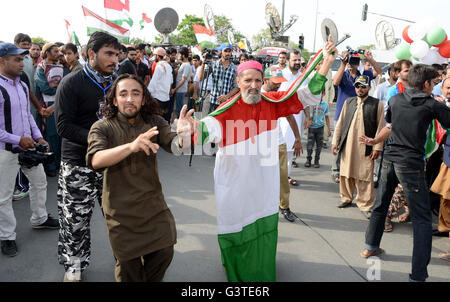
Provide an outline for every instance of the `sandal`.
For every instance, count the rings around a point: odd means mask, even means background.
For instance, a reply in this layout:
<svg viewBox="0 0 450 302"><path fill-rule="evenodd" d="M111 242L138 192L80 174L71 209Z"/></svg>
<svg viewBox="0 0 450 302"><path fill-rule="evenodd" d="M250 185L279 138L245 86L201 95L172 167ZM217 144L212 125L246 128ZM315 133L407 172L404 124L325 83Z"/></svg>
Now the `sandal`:
<svg viewBox="0 0 450 302"><path fill-rule="evenodd" d="M370 251L366 249L362 252L360 254L361 257L367 259L374 256L377 256L383 253L385 251L380 248L378 250L374 251Z"/></svg>
<svg viewBox="0 0 450 302"><path fill-rule="evenodd" d="M298 168L299 167L297 163L294 161L293 160L292 165L294 168Z"/></svg>
<svg viewBox="0 0 450 302"><path fill-rule="evenodd" d="M393 230L393 226L392 221L385 221L384 233L385 232L392 232Z"/></svg>
<svg viewBox="0 0 450 302"><path fill-rule="evenodd" d="M299 186L298 182L296 180L292 179L290 177L288 178L289 180L289 184L293 186Z"/></svg>
<svg viewBox="0 0 450 302"><path fill-rule="evenodd" d="M399 223L406 223L411 221L410 218L410 217L409 213L405 213L403 214L399 216L398 215L398 219Z"/></svg>
<svg viewBox="0 0 450 302"><path fill-rule="evenodd" d="M335 176L334 181L336 184L340 184L340 177L336 177Z"/></svg>
<svg viewBox="0 0 450 302"><path fill-rule="evenodd" d="M450 252L448 253L441 253L439 256L439 258L443 260L450 261Z"/></svg>

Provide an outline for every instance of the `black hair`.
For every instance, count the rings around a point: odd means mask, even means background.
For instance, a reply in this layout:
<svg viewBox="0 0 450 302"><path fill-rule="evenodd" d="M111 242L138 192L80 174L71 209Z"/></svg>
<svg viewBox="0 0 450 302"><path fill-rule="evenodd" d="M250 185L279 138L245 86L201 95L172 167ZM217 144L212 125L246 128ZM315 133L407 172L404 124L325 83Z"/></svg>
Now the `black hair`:
<svg viewBox="0 0 450 302"><path fill-rule="evenodd" d="M145 44L141 43L139 44L134 48L137 50L145 50L146 46Z"/></svg>
<svg viewBox="0 0 450 302"><path fill-rule="evenodd" d="M86 55L89 60L89 56L88 54L90 49L91 49L95 52L93 53L98 53L101 48L105 46L110 46L116 50L120 50L120 45L121 45L118 40L118 39L108 34L103 32L97 31L92 34L87 45L86 51Z"/></svg>
<svg viewBox="0 0 450 302"><path fill-rule="evenodd" d="M177 49L172 47L168 49L167 53L168 55L177 54Z"/></svg>
<svg viewBox="0 0 450 302"><path fill-rule="evenodd" d="M65 45L63 44L65 43L60 42L55 42L54 44L59 48Z"/></svg>
<svg viewBox="0 0 450 302"><path fill-rule="evenodd" d="M19 43L26 42L32 43L32 41L29 35L21 33L20 33L16 35L14 39L14 42L17 46Z"/></svg>
<svg viewBox="0 0 450 302"><path fill-rule="evenodd" d="M121 52L126 53L128 52L128 50L126 46L122 44L121 43L120 50Z"/></svg>
<svg viewBox="0 0 450 302"><path fill-rule="evenodd" d="M244 53L240 55L239 59L241 60L243 56L246 60L249 60L249 58L248 54Z"/></svg>
<svg viewBox="0 0 450 302"><path fill-rule="evenodd" d="M132 47L127 47L127 52L134 51L136 51L136 48Z"/></svg>
<svg viewBox="0 0 450 302"><path fill-rule="evenodd" d="M193 59L200 61L200 56L199 55L195 55L194 54Z"/></svg>
<svg viewBox="0 0 450 302"><path fill-rule="evenodd" d="M179 52L179 53L185 57L186 58L190 57L189 56L189 51L187 47L182 47Z"/></svg>
<svg viewBox="0 0 450 302"><path fill-rule="evenodd" d="M408 78L408 82L411 88L418 90L422 90L425 83L438 77L439 75L435 68L431 66L422 64L417 64L409 71Z"/></svg>
<svg viewBox="0 0 450 302"><path fill-rule="evenodd" d="M67 44L63 46L62 51L64 53L66 52L64 51L71 50L74 54L78 54L78 50L76 46L72 43L67 43Z"/></svg>
<svg viewBox="0 0 450 302"><path fill-rule="evenodd" d="M142 80L134 75L126 74L122 74L115 80L110 89L108 93L105 97L105 104L102 108L101 115L105 118L110 119L116 117L118 113L118 108L114 104L114 100L116 97L116 93L119 82L125 79L132 79L139 83L143 91L143 96L146 101L140 112L143 118L148 122L152 114L161 115L161 110L158 103L152 96Z"/></svg>
<svg viewBox="0 0 450 302"><path fill-rule="evenodd" d="M301 52L295 49L290 49L286 56L287 61L288 60L290 60L290 57L293 55L297 55L301 56Z"/></svg>
<svg viewBox="0 0 450 302"><path fill-rule="evenodd" d="M443 66L440 64L432 64L432 67L437 71L443 71L445 70L444 66Z"/></svg>
<svg viewBox="0 0 450 302"><path fill-rule="evenodd" d="M283 54L287 56L287 52L285 51L281 51L278 56L279 56Z"/></svg>

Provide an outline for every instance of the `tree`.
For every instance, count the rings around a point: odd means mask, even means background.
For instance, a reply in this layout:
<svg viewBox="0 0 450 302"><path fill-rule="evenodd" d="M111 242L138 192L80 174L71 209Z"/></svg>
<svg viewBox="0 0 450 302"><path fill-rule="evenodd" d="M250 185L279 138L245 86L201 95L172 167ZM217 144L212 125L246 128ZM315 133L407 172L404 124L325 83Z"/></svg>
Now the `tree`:
<svg viewBox="0 0 450 302"><path fill-rule="evenodd" d="M245 36L235 29L230 19L225 16L221 15L222 16L215 16L215 33L219 44L229 42L228 39L228 32L230 29L233 33L235 38L235 42L237 43L245 38Z"/></svg>
<svg viewBox="0 0 450 302"><path fill-rule="evenodd" d="M176 34L171 34L170 37L171 43L179 45L185 45L192 46L198 44L193 28L193 24L197 24L205 26L202 18L198 17L194 15L185 15L185 16L181 23L178 25Z"/></svg>
<svg viewBox="0 0 450 302"><path fill-rule="evenodd" d="M149 44L151 43L147 41L140 38L135 37L130 39L130 44L133 45L138 46L136 45L143 44Z"/></svg>
<svg viewBox="0 0 450 302"><path fill-rule="evenodd" d="M45 44L49 42L44 39L45 38L39 37L36 37L32 38L32 42L34 43L43 44Z"/></svg>
<svg viewBox="0 0 450 302"><path fill-rule="evenodd" d="M257 52L263 48L263 47L270 46L274 44L274 41L271 34L270 28L268 28L260 30L260 32L252 37L252 41L254 45L256 45L255 53L256 52Z"/></svg>

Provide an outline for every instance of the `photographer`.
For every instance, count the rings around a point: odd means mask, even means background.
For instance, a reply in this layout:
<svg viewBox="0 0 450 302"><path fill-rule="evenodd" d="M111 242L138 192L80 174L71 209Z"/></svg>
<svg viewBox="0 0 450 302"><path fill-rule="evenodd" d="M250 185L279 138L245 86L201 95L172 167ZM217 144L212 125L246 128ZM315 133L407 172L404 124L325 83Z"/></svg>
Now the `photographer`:
<svg viewBox="0 0 450 302"><path fill-rule="evenodd" d="M212 70L211 74L213 83L211 93L210 104L210 113L216 110L219 105L228 100L237 93L240 92L236 82L237 72L237 66L231 62L232 54L232 46L227 43L223 43L220 48L222 52L221 59L212 64ZM207 55L204 55L204 60L199 73L199 80L203 81L205 65L210 64L207 59Z"/></svg>
<svg viewBox="0 0 450 302"><path fill-rule="evenodd" d="M372 53L368 50L364 50L364 58L373 66L374 70L364 70L362 74L360 73L359 68L361 60L359 56L363 51L354 51L348 48L348 51L344 51L342 55L340 68L334 77L333 82L334 86L338 86L338 92L336 108L335 121L338 122L343 106L347 99L357 96L354 86L355 81L359 76L364 75L368 76L371 81L379 75L377 74L382 74L382 70L380 66L373 58ZM332 175L334 182L339 183L340 175L339 176L340 164L340 156L338 155L333 161Z"/></svg>
<svg viewBox="0 0 450 302"><path fill-rule="evenodd" d="M17 255L16 234L16 221L12 205L12 200L16 176L20 168L18 159L19 155L11 152L19 147L23 150L35 148L35 141L45 145L49 145L43 138L30 111L29 91L26 85L19 80L24 68L23 58L28 52L8 43L0 43L0 163L2 170L0 177L0 231L1 251L5 256L13 257ZM50 228L54 229L58 228L58 221L48 216L45 204L47 197L47 184L43 164L31 168L21 167L30 182L30 206L32 213L30 221L33 228L37 229Z"/></svg>

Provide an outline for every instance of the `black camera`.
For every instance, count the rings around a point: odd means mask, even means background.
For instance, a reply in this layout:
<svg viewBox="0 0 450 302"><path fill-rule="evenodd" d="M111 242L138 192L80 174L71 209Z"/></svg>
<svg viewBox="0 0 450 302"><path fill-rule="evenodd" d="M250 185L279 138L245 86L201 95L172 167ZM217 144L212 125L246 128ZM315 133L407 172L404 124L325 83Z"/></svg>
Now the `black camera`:
<svg viewBox="0 0 450 302"><path fill-rule="evenodd" d="M13 153L19 154L19 164L24 167L29 168L35 167L40 164L47 165L53 163L55 158L54 153L48 152L48 145L44 145L36 142L34 149L28 149L24 150L17 148L13 150Z"/></svg>
<svg viewBox="0 0 450 302"><path fill-rule="evenodd" d="M205 57L206 61L210 61L214 59L218 59L219 58L216 51L209 49L205 49L203 53L204 57Z"/></svg>
<svg viewBox="0 0 450 302"><path fill-rule="evenodd" d="M347 50L348 54L346 62L353 66L355 65L359 65L361 60L360 56L358 55L364 55L365 50L359 49L361 50L353 50L351 47L347 46Z"/></svg>

